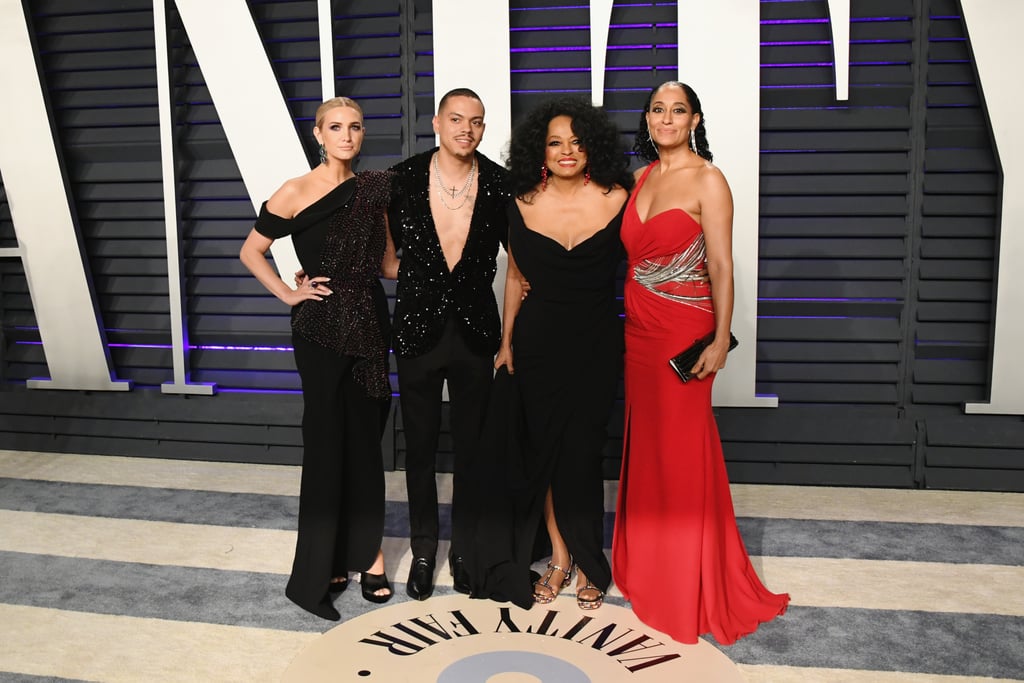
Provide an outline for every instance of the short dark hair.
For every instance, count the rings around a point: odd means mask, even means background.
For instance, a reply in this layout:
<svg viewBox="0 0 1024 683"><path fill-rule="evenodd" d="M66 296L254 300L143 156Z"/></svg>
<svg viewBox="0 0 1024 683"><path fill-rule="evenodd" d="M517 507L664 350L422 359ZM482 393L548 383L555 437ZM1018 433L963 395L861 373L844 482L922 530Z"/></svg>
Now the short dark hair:
<svg viewBox="0 0 1024 683"><path fill-rule="evenodd" d="M483 105L482 99L480 97L476 92L468 88L455 88L444 94L439 103L437 108L437 112L440 113L449 99L455 97L466 97L474 99L478 101Z"/></svg>
<svg viewBox="0 0 1024 683"><path fill-rule="evenodd" d="M583 97L563 96L542 103L529 112L513 131L506 160L511 175L512 189L516 197L528 200L541 180L541 170L545 163L545 154L548 126L552 119L562 115L570 117L572 131L579 139L587 154L591 180L609 190L618 185L630 190L634 179L628 171L629 160L620 139L618 129L602 108L596 107Z"/></svg>

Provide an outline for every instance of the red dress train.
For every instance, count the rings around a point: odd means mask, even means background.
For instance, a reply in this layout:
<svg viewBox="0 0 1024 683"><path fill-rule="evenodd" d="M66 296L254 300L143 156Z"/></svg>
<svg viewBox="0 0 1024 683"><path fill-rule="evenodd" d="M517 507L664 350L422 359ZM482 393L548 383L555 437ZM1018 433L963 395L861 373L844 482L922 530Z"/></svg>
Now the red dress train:
<svg viewBox="0 0 1024 683"><path fill-rule="evenodd" d="M718 429L711 409L712 378L683 383L668 365L668 359L716 327L707 284L701 283L694 270L703 268L703 236L700 225L685 211L674 208L641 221L633 203L655 163L643 174L627 206L620 234L629 260L625 287L626 333L625 378L626 398L624 448L614 532L612 559L614 581L642 621L684 643L695 643L701 634L711 633L719 644L730 644L786 610L790 596L768 592L753 569L737 527Z"/></svg>

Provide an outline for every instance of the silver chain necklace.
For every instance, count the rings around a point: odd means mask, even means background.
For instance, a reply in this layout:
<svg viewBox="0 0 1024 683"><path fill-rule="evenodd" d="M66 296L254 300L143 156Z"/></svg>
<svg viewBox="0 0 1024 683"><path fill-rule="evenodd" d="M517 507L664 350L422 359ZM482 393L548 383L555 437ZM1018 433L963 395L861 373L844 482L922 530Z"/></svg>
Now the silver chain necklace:
<svg viewBox="0 0 1024 683"><path fill-rule="evenodd" d="M477 161L474 155L470 171L461 190L457 190L453 187L450 192L445 188L439 168L438 160L438 156L435 152L433 159L433 166L438 187L438 196L443 206L447 209L453 211L460 209L465 205L469 198L469 190L476 173L477 167ZM446 195L448 195L454 200L462 196L462 201L456 206L449 205L446 200Z"/></svg>

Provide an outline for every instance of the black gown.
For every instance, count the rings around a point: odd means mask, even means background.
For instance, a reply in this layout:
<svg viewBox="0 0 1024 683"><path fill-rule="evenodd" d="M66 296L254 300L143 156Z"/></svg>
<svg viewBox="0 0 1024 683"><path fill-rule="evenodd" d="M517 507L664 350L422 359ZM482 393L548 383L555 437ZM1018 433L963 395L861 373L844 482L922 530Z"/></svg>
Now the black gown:
<svg viewBox="0 0 1024 683"><path fill-rule="evenodd" d="M623 351L623 332L615 297L615 278L623 254L619 237L622 211L604 228L568 251L558 242L527 227L515 202L509 204L509 243L519 268L531 287L519 311L513 331L514 376L501 369L495 377L476 467L473 505L476 522L475 544L466 558L473 596L511 602L528 609L533 603L530 564L549 553L549 541L543 525L543 504L550 485L558 527L576 563L601 591L609 588L612 573L603 549L604 503L602 462L609 416L615 398Z"/></svg>
<svg viewBox="0 0 1024 683"><path fill-rule="evenodd" d="M368 170L345 182L290 219L274 215L263 206L254 228L272 240L291 235L302 268L310 276L330 276L328 286L334 293L320 301L308 300L292 308L292 326L295 361L302 384L304 410L302 421L303 451L296 548L286 595L299 606L326 619L339 620L329 589L331 579L370 568L380 548L384 529L385 487L381 440L390 401L386 341L390 334L386 297L378 275L385 248L385 211L390 194L391 174Z"/></svg>

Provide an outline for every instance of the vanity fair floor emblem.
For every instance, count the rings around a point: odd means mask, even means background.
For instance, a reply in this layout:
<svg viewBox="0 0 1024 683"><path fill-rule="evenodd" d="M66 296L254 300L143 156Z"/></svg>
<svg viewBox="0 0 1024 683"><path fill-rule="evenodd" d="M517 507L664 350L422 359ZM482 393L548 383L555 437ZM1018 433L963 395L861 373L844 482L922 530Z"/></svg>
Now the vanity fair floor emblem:
<svg viewBox="0 0 1024 683"><path fill-rule="evenodd" d="M619 681L642 683L689 680L740 683L744 680L733 663L723 653L704 641L685 646L641 623L628 609L608 604L591 613L580 610L571 596L562 596L549 605L537 605L529 611L514 606L453 595L421 602L411 601L371 611L330 630L300 653L290 665L283 678L284 683L327 681L386 681L390 683L482 683L499 680L503 683L611 683Z"/></svg>

